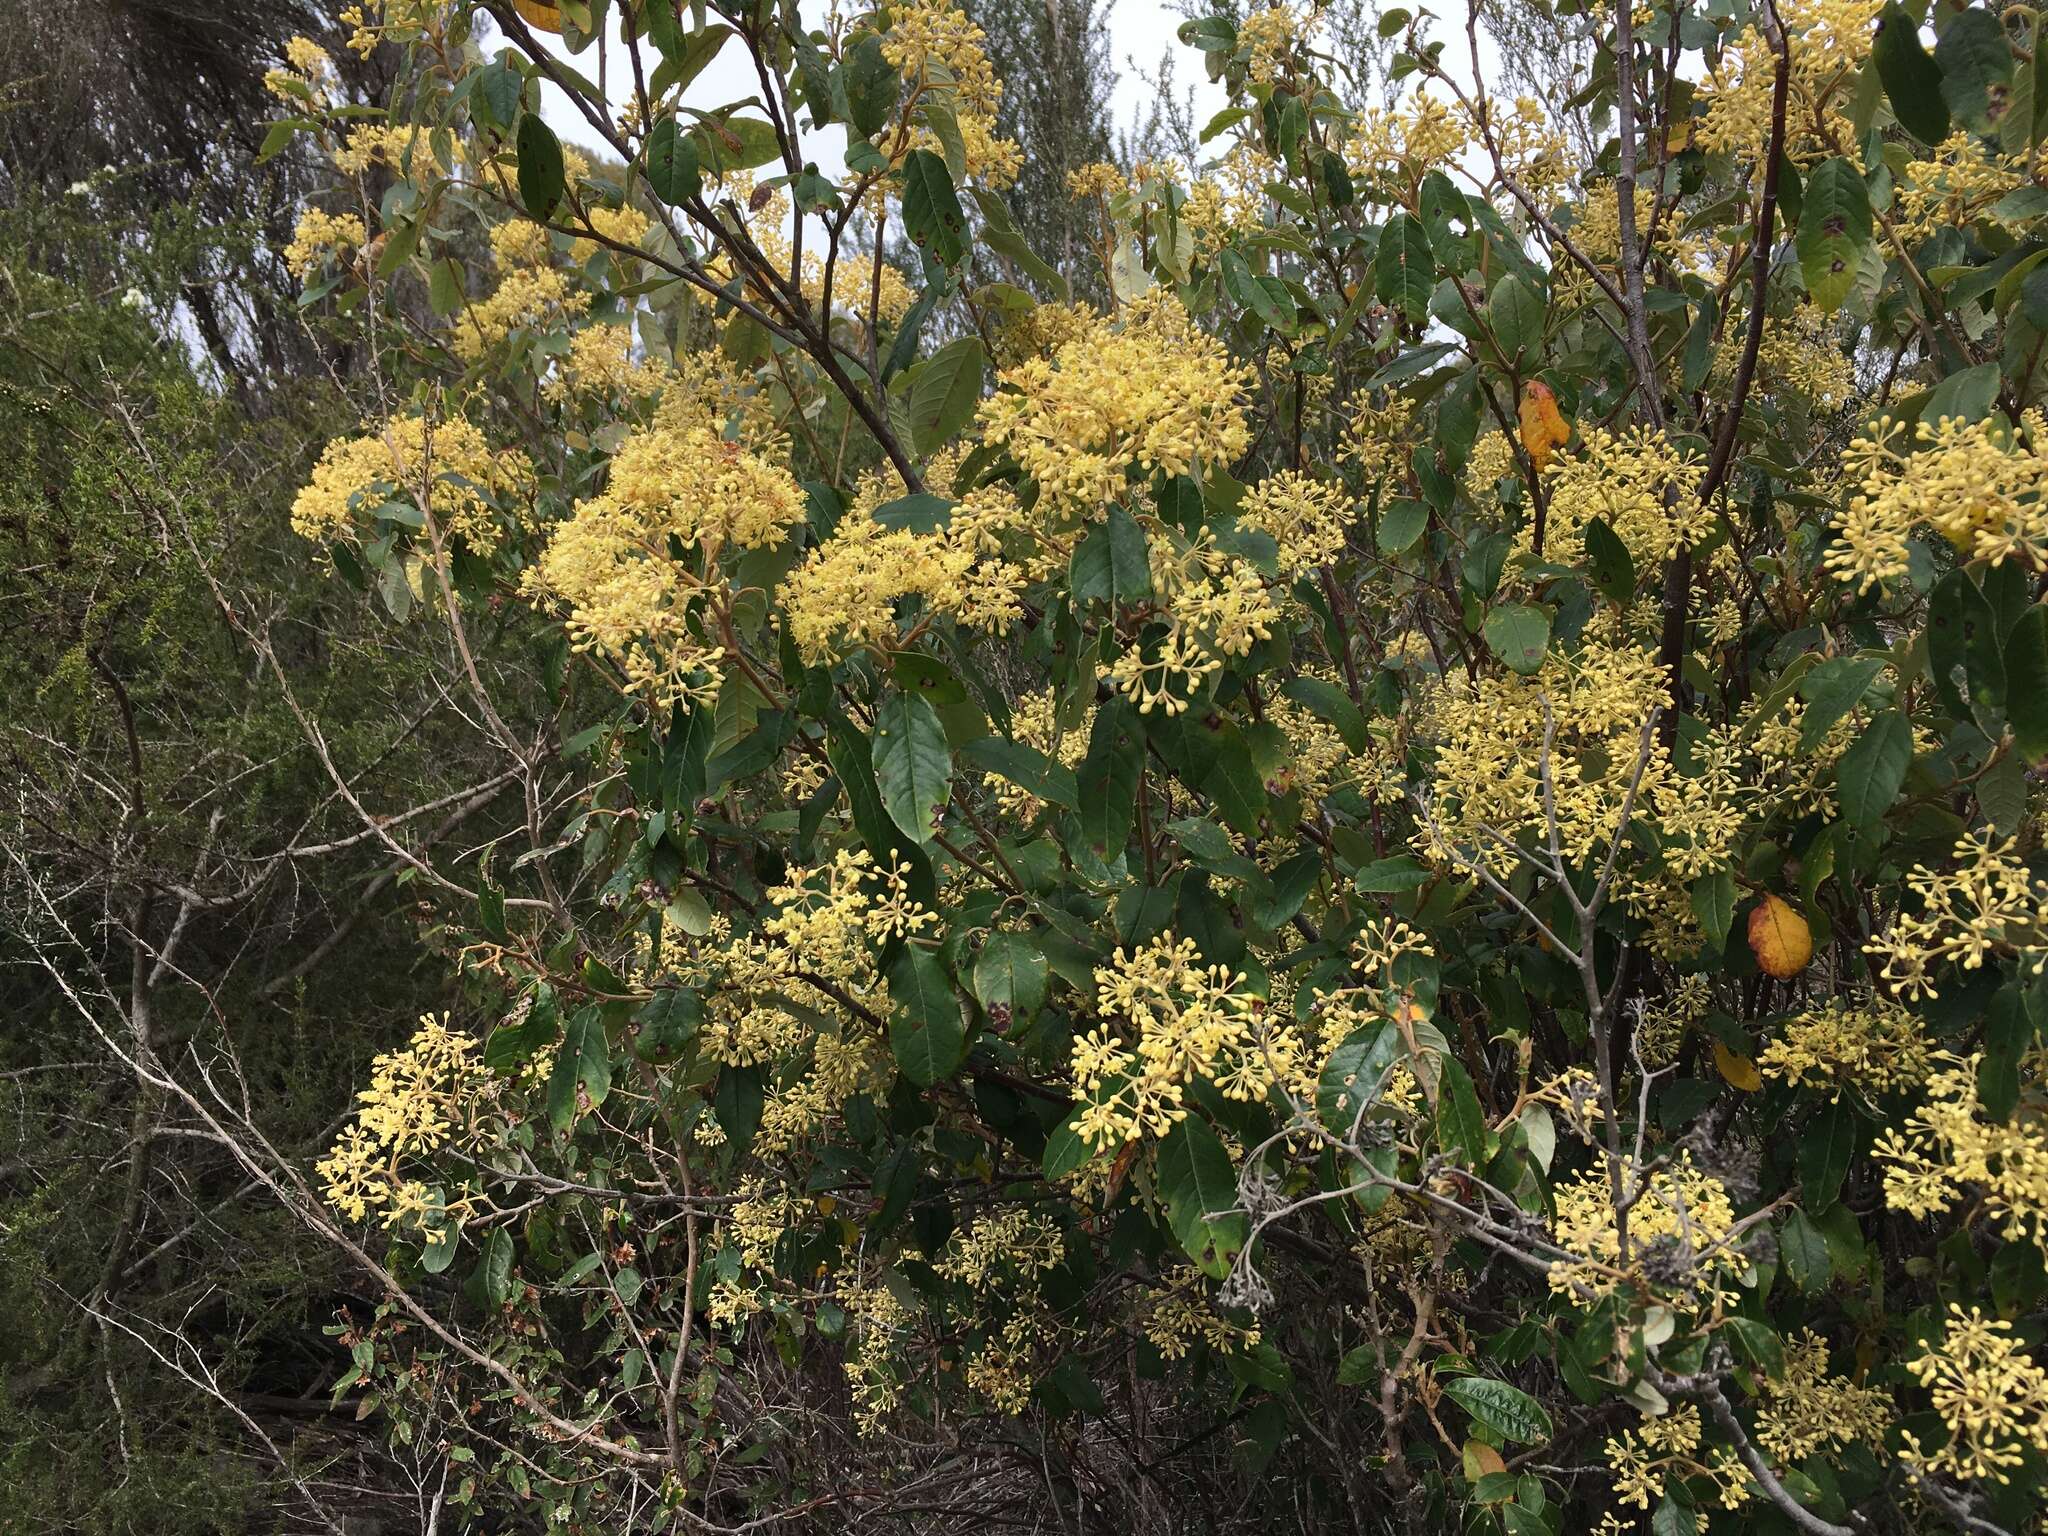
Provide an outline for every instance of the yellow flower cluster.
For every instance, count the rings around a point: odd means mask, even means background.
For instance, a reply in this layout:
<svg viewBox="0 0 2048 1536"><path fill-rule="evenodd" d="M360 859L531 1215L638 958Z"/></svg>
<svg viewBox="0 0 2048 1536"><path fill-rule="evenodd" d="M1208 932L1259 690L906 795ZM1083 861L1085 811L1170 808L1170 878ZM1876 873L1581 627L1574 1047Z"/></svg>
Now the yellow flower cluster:
<svg viewBox="0 0 2048 1536"><path fill-rule="evenodd" d="M1168 1271L1145 1297L1138 1312L1143 1333L1167 1361L1179 1361L1199 1344L1221 1353L1231 1353L1256 1347L1260 1340L1259 1328L1235 1324L1216 1311L1195 1269L1184 1263Z"/></svg>
<svg viewBox="0 0 2048 1536"><path fill-rule="evenodd" d="M1247 55L1247 75L1253 82L1268 83L1277 78L1298 47L1312 42L1322 23L1321 9L1296 8L1285 0L1275 0L1250 12L1237 27L1238 50Z"/></svg>
<svg viewBox="0 0 2048 1536"><path fill-rule="evenodd" d="M1916 864L1907 878L1908 898L1917 910L1901 910L1888 929L1865 945L1865 954L1883 959L1883 978L1903 999L1940 996L1934 974L1936 967L1953 964L1967 971L1980 969L1988 958L2007 953L2018 957L2029 974L2038 975L2048 963L2048 896L2016 855L2013 839L2001 841L1987 829L1960 837L1952 853L1956 868L1940 871Z"/></svg>
<svg viewBox="0 0 2048 1536"><path fill-rule="evenodd" d="M1005 1291L1019 1285L1032 1290L1038 1275L1056 1268L1064 1258L1064 1241L1057 1225L1047 1215L1017 1207L976 1216L967 1230L955 1232L933 1269L941 1276L982 1292Z"/></svg>
<svg viewBox="0 0 2048 1536"><path fill-rule="evenodd" d="M478 1088L488 1075L477 1059L477 1040L448 1030L445 1018L424 1015L406 1048L374 1058L370 1085L359 1093L357 1117L316 1167L326 1199L350 1221L364 1221L372 1211L383 1211L386 1227L423 1222L427 1242L447 1241L447 1228L431 1219L444 1213L458 1217L469 1207L467 1201L444 1206L438 1193L404 1172L405 1161L428 1156L458 1139L470 1117Z"/></svg>
<svg viewBox="0 0 2048 1536"><path fill-rule="evenodd" d="M635 358L631 327L623 323L598 323L582 327L572 334L568 353L560 359L546 387L549 398L562 403L581 400L640 401L654 394L673 378L673 372L658 357Z"/></svg>
<svg viewBox="0 0 2048 1536"><path fill-rule="evenodd" d="M1264 578L1253 567L1219 550L1207 532L1193 539L1157 526L1148 535L1148 554L1155 591L1168 599L1169 628L1164 634L1123 651L1108 671L1111 682L1146 714L1159 707L1168 717L1184 711L1203 678L1221 669L1224 657L1243 656L1259 641L1269 639L1282 617ZM1154 524L1148 514L1140 524Z"/></svg>
<svg viewBox="0 0 2048 1536"><path fill-rule="evenodd" d="M1076 1131L1098 1153L1144 1135L1162 1136L1186 1115L1183 1093L1196 1079L1214 1083L1227 1098L1242 1101L1260 1098L1279 1080L1292 1076L1302 1052L1293 1027L1266 1017L1263 1001L1244 990L1245 976L1220 965L1205 965L1194 940L1176 940L1169 932L1131 953L1119 947L1110 963L1096 970L1098 1010L1113 1021L1075 1036L1071 1059L1074 1082L1084 1105Z"/></svg>
<svg viewBox="0 0 2048 1536"><path fill-rule="evenodd" d="M2010 1323L1951 1303L1940 1345L1929 1345L1905 1367L1932 1395L1933 1405L1950 1429L1951 1440L1929 1452L1910 1431L1903 1459L1919 1473L2009 1482L2012 1470L2022 1465L2028 1454L2048 1454L2048 1372L2024 1353Z"/></svg>
<svg viewBox="0 0 2048 1536"><path fill-rule="evenodd" d="M1898 186L1894 229L1901 241L1915 243L1950 228L1965 228L1980 218L2022 233L2032 218L2001 220L1991 210L2004 196L2033 180L2030 157L1996 152L1971 132L1960 128L1935 148L1931 158L1911 161Z"/></svg>
<svg viewBox="0 0 2048 1536"><path fill-rule="evenodd" d="M578 651L597 651L624 669L628 687L663 707L707 704L716 694L724 648L708 642L703 632L703 603L716 600L724 588L714 562L727 544L751 549L776 542L803 513L803 494L787 470L700 424L677 428L658 425L628 436L613 459L607 492L578 504L572 517L558 525L523 583L529 594L561 604Z"/></svg>
<svg viewBox="0 0 2048 1536"><path fill-rule="evenodd" d="M488 235L493 255L499 265L510 268L548 265L553 255L550 234L544 226L524 217L512 217L492 226Z"/></svg>
<svg viewBox="0 0 2048 1536"><path fill-rule="evenodd" d="M1241 400L1249 383L1248 371L1232 363L1222 343L1204 333L1170 293L1155 290L1059 346L1049 358L1030 359L1000 374L1000 392L980 408L987 440L1006 447L1039 487L1042 505L1086 521L1103 517L1108 503L1125 495L1129 468L1172 475L1198 474L1203 464L1226 465L1243 453L1251 440Z"/></svg>
<svg viewBox="0 0 2048 1536"><path fill-rule="evenodd" d="M413 124L363 123L352 129L330 154L337 171L354 177L378 166L414 180L422 180L432 175L451 173L463 160L462 142L445 133L431 134Z"/></svg>
<svg viewBox="0 0 2048 1536"><path fill-rule="evenodd" d="M1517 862L1495 839L1532 835L1540 846L1547 833L1542 770L1546 701L1555 727L1549 768L1561 846L1568 860L1578 861L1605 847L1621 829L1620 814L1637 762L1643 723L1665 697L1665 678L1649 648L1592 642L1575 659L1553 652L1533 677L1485 673L1475 682L1460 672L1444 679L1425 700L1419 731L1436 749L1431 823L1417 836L1418 852L1447 863L1451 847L1505 876ZM1641 808L1672 771L1662 743L1652 742L1637 799Z"/></svg>
<svg viewBox="0 0 2048 1536"><path fill-rule="evenodd" d="M1575 1257L1552 1265L1548 1279L1556 1292L1581 1298L1611 1294L1627 1274L1649 1279L1667 1293L1705 1304L1722 1294L1723 1283L1744 1274L1750 1262L1733 1244L1735 1211L1722 1181L1696 1167L1685 1153L1675 1163L1648 1171L1628 1215L1630 1252L1624 1264L1612 1193L1604 1168L1589 1169L1556 1186L1552 1236L1557 1245Z"/></svg>
<svg viewBox="0 0 2048 1536"><path fill-rule="evenodd" d="M902 598L921 597L933 612L959 615L967 604L969 581L976 563L974 555L941 536L888 526L852 510L828 539L811 551L780 588L784 619L804 661L818 665L865 647L882 647L897 637L896 603Z"/></svg>
<svg viewBox="0 0 2048 1536"><path fill-rule="evenodd" d="M362 515L387 498L429 512L445 532L460 535L478 554L490 554L502 539L498 511L531 492L532 466L516 449L493 453L477 427L461 417L429 422L421 416L391 417L377 433L331 442L323 452L310 481L295 497L291 517L294 530L311 541L355 540Z"/></svg>
<svg viewBox="0 0 2048 1536"><path fill-rule="evenodd" d="M1853 361L1834 335L1829 318L1811 303L1803 303L1786 316L1768 316L1755 363L1758 388L1787 391L1824 410L1837 408L1849 400L1856 387ZM1746 338L1743 332L1730 326L1715 349L1708 389L1724 391L1731 385Z"/></svg>
<svg viewBox="0 0 2048 1536"><path fill-rule="evenodd" d="M996 121L1003 89L984 51L985 32L964 13L937 0L912 0L891 10L888 29L882 36L883 55L903 77L913 101L930 93L953 111L963 148L966 173L998 188L1013 182L1022 166L1022 153L1014 142L998 137ZM937 148L926 129L902 148Z"/></svg>
<svg viewBox="0 0 2048 1536"><path fill-rule="evenodd" d="M1364 194L1382 201L1414 205L1421 180L1431 171L1455 162L1471 141L1471 129L1460 110L1419 88L1403 102L1389 109L1367 105L1358 110L1342 150L1350 174Z"/></svg>
<svg viewBox="0 0 2048 1536"><path fill-rule="evenodd" d="M1855 132L1838 106L1868 54L1883 0L1789 0L1779 8L1792 63L1786 151L1799 164L1835 151L1833 146L1854 141ZM1693 137L1698 147L1710 154L1731 153L1758 158L1768 143L1776 54L1754 26L1745 29L1710 75L1700 97L1708 108Z"/></svg>
<svg viewBox="0 0 2048 1536"><path fill-rule="evenodd" d="M716 923L695 945L694 975L705 1006L701 1038L710 1057L729 1065L775 1064L782 1068L764 1106L757 1146L764 1154L786 1151L818 1133L847 1100L860 1093L885 1091L892 1071L886 1043L865 1020L892 1011L876 965L876 948L894 938L915 939L939 920L910 896L905 871L894 851L883 865L864 849L840 852L816 869L791 869L786 883L765 893L777 910L757 934L735 943L729 927Z"/></svg>
<svg viewBox="0 0 2048 1536"><path fill-rule="evenodd" d="M1583 431L1584 456L1553 455L1549 469L1549 513L1544 554L1547 560L1569 563L1582 559L1583 528L1595 518L1605 521L1627 547L1639 569L1659 569L1681 545L1699 542L1714 527L1711 512L1700 506L1697 489L1702 466L1653 429L1638 427L1617 433L1593 426Z"/></svg>
<svg viewBox="0 0 2048 1536"><path fill-rule="evenodd" d="M332 214L310 207L301 214L292 239L283 254L287 267L303 280L309 279L332 258L362 246L366 242L367 233L363 220L353 213Z"/></svg>
<svg viewBox="0 0 2048 1536"><path fill-rule="evenodd" d="M1312 573L1341 556L1356 509L1344 485L1285 469L1251 488L1240 507L1241 520L1273 537L1278 546L1281 568L1291 576Z"/></svg>
<svg viewBox="0 0 2048 1536"><path fill-rule="evenodd" d="M590 293L574 287L562 273L547 266L521 266L508 270L491 296L466 306L448 339L451 350L464 362L474 362L519 331L538 334L563 330L590 308Z"/></svg>
<svg viewBox="0 0 2048 1536"><path fill-rule="evenodd" d="M1758 1065L1766 1076L1825 1093L1832 1101L1846 1088L1872 1097L1925 1082L1931 1066L1930 1048L1916 1016L1892 1000L1874 996L1857 1006L1838 998L1792 1019L1758 1057Z"/></svg>
<svg viewBox="0 0 2048 1536"><path fill-rule="evenodd" d="M2048 1096L2043 1093L2044 1056L2038 1051L2028 1053L2022 1064L2024 1086L2021 1101L2004 1122L1990 1117L1979 1097L1977 1071L1981 1056L1938 1058L1949 1064L1927 1079L1927 1101L1916 1108L1903 1129L1886 1129L1872 1153L1885 1166L1884 1187L1887 1206L1924 1220L1975 1197L2006 1240L2030 1240L2048 1253Z"/></svg>
<svg viewBox="0 0 2048 1536"><path fill-rule="evenodd" d="M300 34L288 39L285 49L286 67L267 70L263 84L271 94L295 108L326 105L330 102L336 79L329 54L316 43Z"/></svg>
<svg viewBox="0 0 2048 1536"><path fill-rule="evenodd" d="M1750 1495L1750 1477L1731 1448L1714 1447L1702 1461L1702 1426L1698 1408L1684 1403L1658 1418L1647 1418L1637 1427L1607 1441L1603 1449L1615 1480L1615 1495L1621 1502L1643 1511L1666 1496L1667 1481L1674 1478L1682 1482L1698 1479L1709 1481L1723 1509L1738 1509Z"/></svg>
<svg viewBox="0 0 2048 1536"><path fill-rule="evenodd" d="M1783 1463L1795 1464L1819 1453L1833 1454L1857 1441L1878 1448L1892 1419L1892 1401L1887 1393L1829 1373L1830 1353L1826 1340L1806 1329L1799 1338L1786 1341L1783 1349L1784 1367L1781 1377L1760 1376L1762 1399L1756 1415L1757 1437L1763 1448Z"/></svg>
<svg viewBox="0 0 2048 1536"><path fill-rule="evenodd" d="M570 254L573 263L587 263L601 251L609 253L616 264L631 258L626 254L637 247L654 224L648 216L630 205L616 207L598 206L588 209L585 216L593 234L580 237L572 242ZM617 246L625 246L626 252L618 251Z"/></svg>
<svg viewBox="0 0 2048 1536"><path fill-rule="evenodd" d="M1918 527L1931 526L1967 558L1997 564L2010 557L2038 566L2048 555L2048 421L2038 411L2027 411L2017 434L1998 416L1974 423L1952 418L1916 424L1910 444L1902 442L1903 426L1882 415L1867 434L1853 439L1845 457L1845 471L1858 490L1837 523L1837 539L1822 556L1826 567L1861 591L1906 575L1908 539Z"/></svg>

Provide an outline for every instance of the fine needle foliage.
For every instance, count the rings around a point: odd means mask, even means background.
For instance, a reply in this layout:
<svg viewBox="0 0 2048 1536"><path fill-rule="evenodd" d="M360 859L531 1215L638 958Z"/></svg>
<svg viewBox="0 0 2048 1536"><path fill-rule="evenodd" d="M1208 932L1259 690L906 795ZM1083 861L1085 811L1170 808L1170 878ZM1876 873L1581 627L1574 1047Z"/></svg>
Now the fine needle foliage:
<svg viewBox="0 0 2048 1536"><path fill-rule="evenodd" d="M1077 252L1034 251L1005 197L1032 159L974 18L938 0L801 15L794 4L362 0L335 45L400 61L385 106L356 105L325 47L299 37L267 79L282 112L267 144L332 169L287 253L305 314L361 347L360 421L321 451L289 510L297 560L436 673L498 808L477 833L415 852L325 764L436 933L417 1032L374 1060L332 1141L308 1156L270 1141L218 1042L176 1058L101 1030L158 1099L205 1128L371 1297L340 1317L331 1397L442 1470L435 1517L470 1530L1881 1532L2038 1530L2048 1452L2048 887L2035 768L2048 754L2048 51L2033 9L1812 0L1527 9L1502 35L1556 36L1591 67L1549 105L1501 88L1483 14L1380 12L1386 91L1358 92L1314 9L1266 5L1180 28L1229 104L1200 130L1201 159L1075 170ZM743 65L746 99L711 108L694 86L711 62ZM256 639L249 688L284 691L292 667ZM250 629L194 548L227 627Z"/></svg>

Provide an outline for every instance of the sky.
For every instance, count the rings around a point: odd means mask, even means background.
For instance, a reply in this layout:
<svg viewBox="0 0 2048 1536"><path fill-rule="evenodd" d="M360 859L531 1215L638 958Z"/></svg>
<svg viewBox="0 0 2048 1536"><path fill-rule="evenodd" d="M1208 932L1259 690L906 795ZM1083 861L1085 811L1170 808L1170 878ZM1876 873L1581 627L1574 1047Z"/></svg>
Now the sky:
<svg viewBox="0 0 2048 1536"><path fill-rule="evenodd" d="M1112 61L1118 77L1113 97L1112 116L1114 128L1127 129L1150 107L1151 76L1163 51L1174 50L1179 90L1195 86L1197 127L1223 105L1223 91L1207 82L1200 53L1177 42L1178 14L1161 0L1114 0L1109 16ZM708 110L758 93L759 88L743 49L732 40L689 88L686 104ZM543 92L543 116L563 139L596 149L601 143L562 92L550 87ZM844 130L834 127L806 136L806 152L828 176L839 172ZM606 73L608 88L617 93L619 81L629 77L630 65L618 43L615 8L606 43L612 49ZM598 79L598 45L572 56L558 46L555 50L587 78ZM807 20L820 25L826 8L825 0L802 0L801 11Z"/></svg>

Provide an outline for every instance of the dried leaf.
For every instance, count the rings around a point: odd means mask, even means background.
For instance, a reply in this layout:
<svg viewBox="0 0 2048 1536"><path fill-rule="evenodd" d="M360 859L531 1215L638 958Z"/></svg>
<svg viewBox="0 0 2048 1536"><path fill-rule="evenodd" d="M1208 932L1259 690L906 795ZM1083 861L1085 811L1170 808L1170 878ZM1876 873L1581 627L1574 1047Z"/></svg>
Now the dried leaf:
<svg viewBox="0 0 2048 1536"><path fill-rule="evenodd" d="M1751 1058L1736 1054L1718 1039L1713 1042L1713 1055L1717 1069L1725 1081L1742 1092L1753 1093L1761 1090L1762 1080L1758 1067Z"/></svg>
<svg viewBox="0 0 2048 1536"><path fill-rule="evenodd" d="M1532 382L1525 386L1519 408L1521 434L1524 447L1538 473L1545 469L1555 450L1569 442L1572 428L1560 412L1554 392L1541 382Z"/></svg>
<svg viewBox="0 0 2048 1536"><path fill-rule="evenodd" d="M1811 931L1805 919L1787 903L1775 895L1766 894L1752 911L1748 921L1748 939L1760 970L1778 979L1788 979L1803 970L1811 960L1813 949Z"/></svg>

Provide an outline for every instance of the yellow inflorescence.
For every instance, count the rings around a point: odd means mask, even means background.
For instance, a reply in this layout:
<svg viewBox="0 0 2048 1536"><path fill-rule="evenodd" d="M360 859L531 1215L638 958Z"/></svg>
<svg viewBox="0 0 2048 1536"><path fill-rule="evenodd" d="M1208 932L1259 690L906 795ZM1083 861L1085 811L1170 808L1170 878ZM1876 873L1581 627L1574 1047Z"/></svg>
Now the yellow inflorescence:
<svg viewBox="0 0 2048 1536"><path fill-rule="evenodd" d="M1202 332L1172 295L1155 292L1125 307L1116 317L1095 319L1083 334L1059 345L1050 358L1027 360L1001 374L1001 390L980 412L988 441L1005 446L1039 487L1042 506L1081 520L1100 519L1111 502L1126 496L1129 469L1178 475L1236 460L1250 441L1241 399L1250 379L1247 371L1231 362L1222 343Z"/></svg>
<svg viewBox="0 0 2048 1536"><path fill-rule="evenodd" d="M331 259L363 246L367 238L364 221L353 213L331 214L319 209L309 208L300 215L294 234L283 255L287 266L303 280L310 278Z"/></svg>
<svg viewBox="0 0 2048 1536"><path fill-rule="evenodd" d="M512 450L494 454L477 428L461 417L430 422L419 416L392 417L378 433L331 442L323 452L309 484L298 493L292 508L292 526L301 536L318 541L355 540L363 517L383 498L429 511L446 532L460 535L480 555L492 552L503 537L497 510L484 497L504 505L525 498L530 492L533 471L524 456Z"/></svg>
<svg viewBox="0 0 2048 1536"><path fill-rule="evenodd" d="M2048 1372L2024 1352L2010 1322L1986 1317L1979 1308L1951 1305L1941 1341L1907 1363L1907 1370L1932 1394L1934 1407L1950 1429L1950 1441L1929 1451L1908 1431L1904 1461L1921 1473L2006 1482L2029 1455L2048 1453Z"/></svg>
<svg viewBox="0 0 2048 1536"><path fill-rule="evenodd" d="M2032 1051L2021 1062L2023 1090L2020 1104L2003 1121L1990 1116L1979 1095L1978 1068L1982 1056L1936 1058L1946 1064L1927 1080L1927 1101L1915 1109L1903 1130L1887 1129L1872 1150L1884 1169L1886 1205L1924 1220L1975 1198L2006 1240L2029 1240L2048 1253L2048 1095L2043 1094L2044 1057Z"/></svg>
<svg viewBox="0 0 2048 1536"><path fill-rule="evenodd" d="M432 1154L458 1139L468 1123L477 1086L488 1077L477 1058L477 1040L448 1030L445 1019L423 1014L418 1030L404 1049L374 1058L370 1085L358 1094L358 1115L316 1167L327 1200L350 1221L364 1221L374 1211L381 1211L388 1228L426 1220L444 1211L433 1191L405 1171L405 1162ZM436 1222L424 1230L429 1242L447 1241L447 1230ZM444 1209L459 1218L467 1206L459 1202Z"/></svg>
<svg viewBox="0 0 2048 1536"><path fill-rule="evenodd" d="M1738 1509L1750 1495L1751 1480L1732 1450L1717 1446L1702 1456L1702 1427L1698 1407L1684 1403L1661 1417L1645 1418L1639 1426L1607 1441L1604 1450L1615 1481L1616 1498L1641 1511L1665 1497L1669 1480L1711 1482L1716 1499L1724 1509Z"/></svg>
<svg viewBox="0 0 2048 1536"><path fill-rule="evenodd" d="M2017 434L1999 416L1972 423L1953 418L1917 423L1910 444L1901 441L1905 428L1888 416L1881 416L1869 433L1851 441L1844 465L1857 490L1837 522L1837 539L1823 554L1826 567L1861 591L1907 574L1909 537L1920 527L1931 527L1967 558L1997 564L2011 557L2034 567L2048 557L2048 423L2038 411L2027 411Z"/></svg>
<svg viewBox="0 0 2048 1536"><path fill-rule="evenodd" d="M1941 871L1917 864L1907 878L1909 908L1896 914L1889 929L1865 945L1865 953L1884 960L1882 977L1904 999L1939 996L1934 974L1939 966L1954 965L1966 971L1980 969L1988 959L2004 954L2017 956L2029 974L2038 975L2048 963L2048 895L2014 853L2014 843L1985 830L1960 837L1952 852L1957 868Z"/></svg>
<svg viewBox="0 0 2048 1536"><path fill-rule="evenodd" d="M1082 1139L1099 1152L1142 1136L1162 1136L1185 1115L1183 1093L1197 1079L1213 1083L1231 1100L1260 1098L1298 1062L1302 1049L1292 1027L1267 1018L1262 1001L1244 990L1244 976L1219 965L1205 965L1195 943L1166 934L1131 953L1119 947L1111 963L1096 970L1098 1012L1114 1021L1075 1036L1071 1069L1084 1106L1077 1128Z"/></svg>
<svg viewBox="0 0 2048 1536"><path fill-rule="evenodd" d="M1930 1047L1916 1016L1889 998L1873 997L1858 1005L1838 999L1791 1019L1757 1058L1764 1075L1839 1097L1844 1088L1873 1096L1924 1083L1931 1067Z"/></svg>
<svg viewBox="0 0 2048 1536"><path fill-rule="evenodd" d="M966 173L997 187L1009 185L1023 165L1018 145L997 135L997 117L1003 89L985 53L985 32L964 13L937 0L915 0L891 10L888 29L882 36L883 55L902 76L914 97L928 92L940 96L952 110L958 126ZM937 148L922 129L909 147Z"/></svg>
<svg viewBox="0 0 2048 1536"><path fill-rule="evenodd" d="M1612 1192L1605 1170L1590 1169L1557 1186L1552 1231L1556 1244L1576 1257L1553 1265L1549 1278L1554 1291L1575 1296L1610 1294L1625 1274L1649 1278L1665 1291L1705 1304L1722 1293L1723 1285L1746 1271L1749 1260L1731 1244L1736 1212L1722 1181L1695 1167L1686 1153L1673 1164L1647 1172L1628 1214L1629 1253L1624 1261Z"/></svg>
<svg viewBox="0 0 2048 1536"><path fill-rule="evenodd" d="M1759 1376L1763 1401L1757 1412L1757 1437L1763 1448L1784 1463L1794 1464L1818 1453L1833 1454L1858 1441L1878 1449L1894 1414L1888 1393L1829 1373L1830 1353L1827 1343L1810 1329L1784 1344L1784 1369L1781 1377Z"/></svg>

